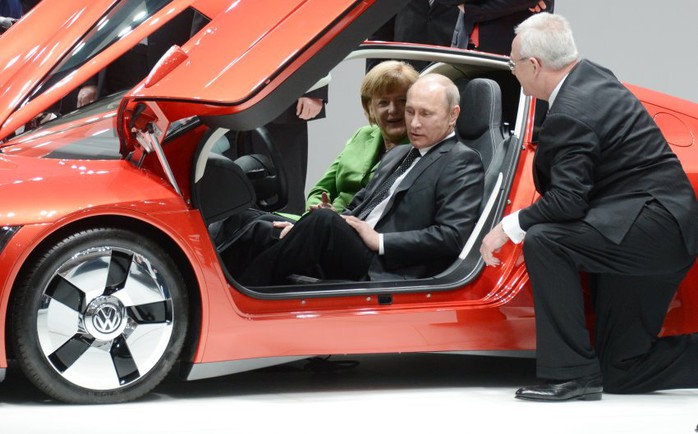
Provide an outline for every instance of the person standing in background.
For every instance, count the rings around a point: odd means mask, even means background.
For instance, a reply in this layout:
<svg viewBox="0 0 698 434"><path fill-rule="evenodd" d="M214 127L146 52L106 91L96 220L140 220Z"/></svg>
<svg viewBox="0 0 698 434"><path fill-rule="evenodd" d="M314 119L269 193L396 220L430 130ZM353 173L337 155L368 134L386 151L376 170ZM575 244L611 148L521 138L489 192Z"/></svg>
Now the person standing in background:
<svg viewBox="0 0 698 434"><path fill-rule="evenodd" d="M514 28L520 23L532 15L544 11L552 13L554 8L554 0L474 0L468 1L456 0L451 2L459 7L459 13L452 40L451 46L466 49L472 49L497 54L508 55L514 38Z"/></svg>
<svg viewBox="0 0 698 434"><path fill-rule="evenodd" d="M38 4L42 0L22 0L21 2L23 10L23 14L27 14L32 8Z"/></svg>
<svg viewBox="0 0 698 434"><path fill-rule="evenodd" d="M21 2L18 0L0 0L0 16L18 19L23 15L23 10Z"/></svg>
<svg viewBox="0 0 698 434"><path fill-rule="evenodd" d="M406 3L405 7L373 34L369 39L386 41L415 43L446 46L447 47L451 45L452 38L459 12L456 7L457 3L450 2L446 0L412 0ZM428 62L405 60L411 64L419 71L428 65ZM375 64L380 63L381 59L371 59L367 61L366 71L370 70Z"/></svg>

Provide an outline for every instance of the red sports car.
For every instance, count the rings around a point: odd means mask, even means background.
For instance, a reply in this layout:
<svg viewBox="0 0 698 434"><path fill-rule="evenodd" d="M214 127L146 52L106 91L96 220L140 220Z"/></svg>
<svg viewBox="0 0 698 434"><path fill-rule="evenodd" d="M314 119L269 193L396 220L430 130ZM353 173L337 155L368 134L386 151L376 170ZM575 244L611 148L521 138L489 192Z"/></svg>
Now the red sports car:
<svg viewBox="0 0 698 434"><path fill-rule="evenodd" d="M482 238L503 214L527 206L537 197L530 174L536 134L535 101L523 96L505 57L430 46L361 42L402 6L401 0L44 0L0 38L0 329L0 379L13 360L36 386L56 399L78 403L110 403L134 399L152 390L176 365L183 379L192 380L243 371L319 355L415 352L490 353L534 356L534 315L531 292L520 246L507 245L501 253L502 267L485 268L477 250ZM220 228L222 222L250 207L274 212L283 206L287 192L284 171L277 149L285 144L271 142L262 127L302 94L319 85L339 86L330 72L345 59L396 58L431 61L429 70L449 76L462 90L464 112L457 126L463 141L481 152L486 169L486 195L480 220L457 261L439 275L419 280L354 282L326 281L290 276L287 284L273 287L245 287L235 282L236 270L221 258L231 241ZM109 66L158 40L164 28L178 20L185 23L183 41L169 49L147 76L123 92L107 95L75 110L77 93L86 85L106 83ZM636 87L630 87L653 115L694 183L698 187L698 153L693 145L698 132L698 105ZM663 333L676 334L698 331L698 272L694 267L682 285L667 317ZM255 134L267 144L264 153L253 153L248 145ZM469 84L487 82L490 92L469 92Z"/></svg>

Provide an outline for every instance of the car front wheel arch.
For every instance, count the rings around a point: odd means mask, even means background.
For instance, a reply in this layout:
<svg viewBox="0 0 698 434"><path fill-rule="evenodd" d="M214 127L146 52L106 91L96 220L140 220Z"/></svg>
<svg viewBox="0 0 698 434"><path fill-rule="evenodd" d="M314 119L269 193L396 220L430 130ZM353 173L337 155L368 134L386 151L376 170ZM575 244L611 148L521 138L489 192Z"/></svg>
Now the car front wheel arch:
<svg viewBox="0 0 698 434"><path fill-rule="evenodd" d="M96 227L77 231L54 238L31 258L20 273L11 298L9 319L11 323L10 340L15 358L27 377L42 391L62 401L87 404L120 402L134 399L148 392L162 381L178 360L189 329L189 305L186 281L169 250L142 233L114 227Z"/></svg>

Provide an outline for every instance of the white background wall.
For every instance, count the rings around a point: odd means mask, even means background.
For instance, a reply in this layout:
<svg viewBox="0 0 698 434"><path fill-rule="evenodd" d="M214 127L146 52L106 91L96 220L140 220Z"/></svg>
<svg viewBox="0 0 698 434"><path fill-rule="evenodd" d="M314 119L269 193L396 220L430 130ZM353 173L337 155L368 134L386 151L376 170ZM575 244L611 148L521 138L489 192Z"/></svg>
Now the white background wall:
<svg viewBox="0 0 698 434"><path fill-rule="evenodd" d="M639 0L556 0L555 12L566 17L570 21L581 56L606 66L615 72L619 79L693 101L698 103L698 0L665 0L661 1Z"/></svg>
<svg viewBox="0 0 698 434"><path fill-rule="evenodd" d="M613 70L620 80L698 102L698 0L556 0L555 12L566 17L571 23L580 55ZM330 102L327 109L330 118L337 116L342 119L341 123L319 120L310 123L310 151L307 187L314 185L337 155L355 129L366 123L361 110L358 93L359 84L362 74L363 62L355 61L333 72L333 79L330 85Z"/></svg>

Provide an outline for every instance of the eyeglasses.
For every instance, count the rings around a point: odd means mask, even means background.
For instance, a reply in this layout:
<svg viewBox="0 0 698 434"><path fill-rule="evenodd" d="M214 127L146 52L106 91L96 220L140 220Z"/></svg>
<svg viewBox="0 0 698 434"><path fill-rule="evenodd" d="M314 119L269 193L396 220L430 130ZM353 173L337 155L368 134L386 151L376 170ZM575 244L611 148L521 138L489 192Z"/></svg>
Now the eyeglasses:
<svg viewBox="0 0 698 434"><path fill-rule="evenodd" d="M516 66L517 66L517 62L519 62L523 60L529 59L531 57L523 57L516 60L516 62L513 59L510 59L508 62L508 66L510 70L512 73L515 72Z"/></svg>

